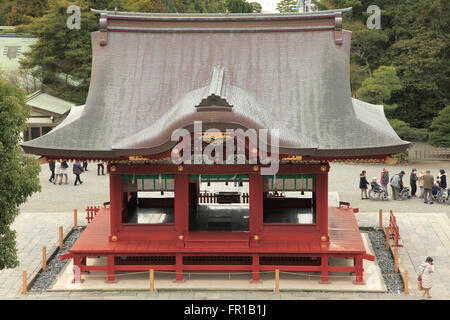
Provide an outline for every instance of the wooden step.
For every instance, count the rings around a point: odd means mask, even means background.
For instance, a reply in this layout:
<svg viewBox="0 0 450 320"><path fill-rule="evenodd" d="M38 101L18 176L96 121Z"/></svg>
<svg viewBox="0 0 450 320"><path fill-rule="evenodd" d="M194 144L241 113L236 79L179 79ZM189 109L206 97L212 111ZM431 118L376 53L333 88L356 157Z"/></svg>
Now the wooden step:
<svg viewBox="0 0 450 320"><path fill-rule="evenodd" d="M212 232L206 231L204 232L191 232L186 235L185 240L185 247L190 248L249 248L249 233L243 232Z"/></svg>

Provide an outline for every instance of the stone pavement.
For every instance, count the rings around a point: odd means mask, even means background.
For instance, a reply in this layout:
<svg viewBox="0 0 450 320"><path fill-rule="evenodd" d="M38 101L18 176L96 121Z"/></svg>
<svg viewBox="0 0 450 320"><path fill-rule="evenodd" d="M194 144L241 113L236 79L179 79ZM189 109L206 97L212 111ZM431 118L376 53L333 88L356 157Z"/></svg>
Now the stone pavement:
<svg viewBox="0 0 450 320"><path fill-rule="evenodd" d="M331 164L330 181L330 191L339 191L340 200L351 202L352 206L361 208L356 215L360 227L378 227L378 209L384 209L384 225L388 224L388 209L394 210L405 247L399 249L401 266L409 272L410 286L410 294L366 293L338 292L281 292L276 294L272 292L222 291L163 291L156 293L141 291L131 292L127 291L105 292L53 292L21 294L22 280L22 270L28 270L28 282L41 269L42 246L46 245L48 258L58 245L58 227L63 226L65 236L73 225L73 209L78 208L79 225L85 223L83 209L88 205L99 205L108 200L108 176L97 176L95 164L90 163L88 172L83 174L82 179L85 183L80 186L73 186L73 175L69 174L69 184L60 186L48 183L49 172L47 165L44 165L40 177L43 192L34 195L21 208L21 213L16 219L12 227L17 233L17 244L20 263L19 268L0 270L0 300L13 299L92 299L96 300L109 299L187 299L191 300L202 299L231 299L235 300L260 299L317 299L321 300L336 299L364 300L369 299L393 300L416 299L420 298L420 293L415 290L419 264L429 255L435 259L436 271L432 293L433 299L449 299L450 282L450 224L448 220L450 213L450 206L438 204L424 206L418 198L405 201L391 201L383 203L368 200L364 201L359 200L358 178L361 171L365 169L370 177L381 172L382 166ZM433 172L449 163L436 163L415 166L418 170L430 168ZM403 170L409 174L411 165L402 167L390 167L391 174Z"/></svg>

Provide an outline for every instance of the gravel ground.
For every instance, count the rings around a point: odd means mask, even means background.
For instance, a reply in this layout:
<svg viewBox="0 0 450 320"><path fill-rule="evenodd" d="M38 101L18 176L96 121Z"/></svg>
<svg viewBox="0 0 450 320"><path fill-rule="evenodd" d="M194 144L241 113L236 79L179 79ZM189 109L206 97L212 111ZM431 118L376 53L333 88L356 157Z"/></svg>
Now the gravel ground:
<svg viewBox="0 0 450 320"><path fill-rule="evenodd" d="M58 249L55 254L51 259L47 261L47 269L45 272L41 270L35 279L29 290L31 292L45 292L53 283L58 275L64 267L69 260L60 260L60 255L67 252L73 245L86 227L82 227L71 231L64 241L62 250Z"/></svg>
<svg viewBox="0 0 450 320"><path fill-rule="evenodd" d="M367 232L373 248L375 256L382 273L388 293L401 293L404 289L404 284L400 274L394 272L394 258L391 252L386 250L385 234L381 231L376 229L362 230L362 231ZM60 261L60 254L68 251L73 245L83 231L85 227L70 231L71 232L64 241L62 250L58 249L54 256L47 262L47 271L41 270L29 290L31 292L45 292L54 282L56 278L69 260Z"/></svg>
<svg viewBox="0 0 450 320"><path fill-rule="evenodd" d="M372 229L367 232L371 241L372 247L376 256L376 260L383 276L388 293L400 293L404 291L404 284L400 273L395 273L395 267L394 258L390 250L386 250L386 238L384 232L376 229Z"/></svg>

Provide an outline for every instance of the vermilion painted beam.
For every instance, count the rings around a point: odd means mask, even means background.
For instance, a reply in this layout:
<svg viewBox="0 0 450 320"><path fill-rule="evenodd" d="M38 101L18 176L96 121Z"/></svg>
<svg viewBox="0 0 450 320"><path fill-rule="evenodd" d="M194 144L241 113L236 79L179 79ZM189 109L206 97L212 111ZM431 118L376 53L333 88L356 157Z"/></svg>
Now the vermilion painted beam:
<svg viewBox="0 0 450 320"><path fill-rule="evenodd" d="M254 165L214 165L182 165L182 172L185 174L223 174L246 173L254 173ZM180 166L174 165L147 164L142 165L108 164L108 172L111 172L111 166L115 167L113 173L124 174L139 174L180 173ZM320 169L324 167L328 172L329 168L328 162L324 164L298 164L280 165L277 173L280 174L309 173L319 173L324 172Z"/></svg>
<svg viewBox="0 0 450 320"><path fill-rule="evenodd" d="M188 225L189 203L188 182L188 178L186 174L179 174L179 173L174 176L175 189L174 198L175 198L174 203L175 227L176 232L180 235L184 235L188 230Z"/></svg>
<svg viewBox="0 0 450 320"><path fill-rule="evenodd" d="M110 236L116 235L120 231L121 219L123 205L122 182L120 174L109 174L110 188Z"/></svg>
<svg viewBox="0 0 450 320"><path fill-rule="evenodd" d="M249 231L252 236L258 235L262 229L263 219L263 178L258 171L258 173L253 173L249 175Z"/></svg>
<svg viewBox="0 0 450 320"><path fill-rule="evenodd" d="M323 172L316 174L316 220L320 234L326 237L329 241L328 230L328 172Z"/></svg>

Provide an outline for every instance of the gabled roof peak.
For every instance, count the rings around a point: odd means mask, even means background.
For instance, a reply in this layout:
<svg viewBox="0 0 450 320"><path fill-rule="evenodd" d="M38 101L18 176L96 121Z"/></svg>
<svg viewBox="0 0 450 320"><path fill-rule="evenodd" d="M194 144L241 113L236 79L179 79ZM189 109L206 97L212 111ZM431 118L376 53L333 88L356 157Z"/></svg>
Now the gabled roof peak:
<svg viewBox="0 0 450 320"><path fill-rule="evenodd" d="M227 85L225 77L225 68L220 65L215 65L217 66L213 67L211 80L208 91L208 96L201 101L200 104L196 105L197 111L219 111L223 111L225 110L230 111L233 106L228 103L224 97L225 89Z"/></svg>

